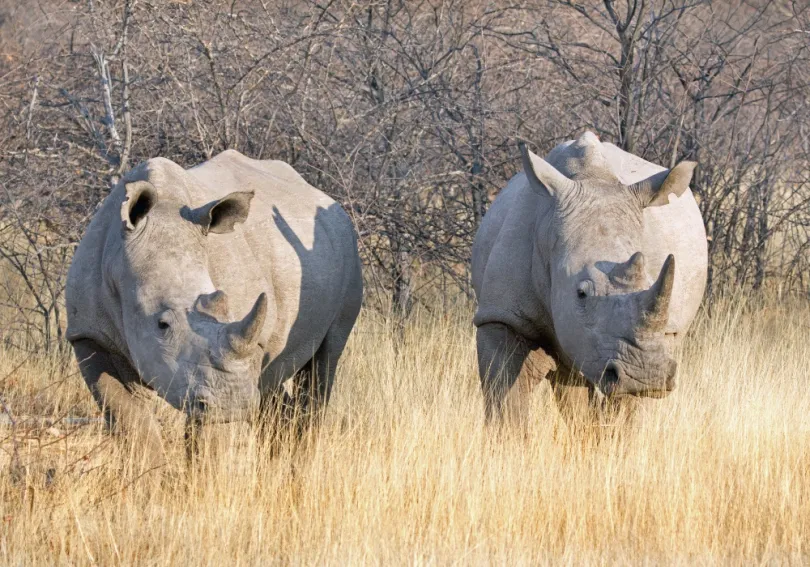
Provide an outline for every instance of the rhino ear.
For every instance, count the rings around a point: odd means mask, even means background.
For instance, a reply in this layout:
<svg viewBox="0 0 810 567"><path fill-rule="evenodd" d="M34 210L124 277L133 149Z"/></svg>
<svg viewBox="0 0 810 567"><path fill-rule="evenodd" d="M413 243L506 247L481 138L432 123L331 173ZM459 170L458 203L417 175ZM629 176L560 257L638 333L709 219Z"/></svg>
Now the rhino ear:
<svg viewBox="0 0 810 567"><path fill-rule="evenodd" d="M531 186L536 192L556 198L568 191L575 183L566 177L550 164L527 149L526 145L522 141L519 145L524 171L528 179Z"/></svg>
<svg viewBox="0 0 810 567"><path fill-rule="evenodd" d="M234 192L222 198L207 204L193 211L193 221L203 227L204 234L213 233L221 234L233 231L235 224L245 222L248 216L251 201L254 195L254 191Z"/></svg>
<svg viewBox="0 0 810 567"><path fill-rule="evenodd" d="M637 193L644 207L651 206L660 206L669 204L669 194L675 194L678 198L687 190L697 163L690 161L683 161L670 170L658 173L631 186L631 189Z"/></svg>
<svg viewBox="0 0 810 567"><path fill-rule="evenodd" d="M139 223L147 216L149 212L157 203L158 199L156 189L152 184L146 181L135 181L125 184L126 197L121 206L121 216L125 230L130 231L134 230Z"/></svg>

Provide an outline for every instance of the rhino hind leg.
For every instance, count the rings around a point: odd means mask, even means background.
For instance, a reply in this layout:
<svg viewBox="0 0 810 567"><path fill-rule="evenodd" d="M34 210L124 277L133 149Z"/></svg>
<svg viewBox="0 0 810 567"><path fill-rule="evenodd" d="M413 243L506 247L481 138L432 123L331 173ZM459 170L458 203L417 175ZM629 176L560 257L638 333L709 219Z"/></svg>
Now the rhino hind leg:
<svg viewBox="0 0 810 567"><path fill-rule="evenodd" d="M479 373L485 405L485 413L487 421L501 418L503 414L504 399L516 381L529 351L526 341L506 325L498 323L488 323L477 328L476 337L478 355Z"/></svg>
<svg viewBox="0 0 810 567"><path fill-rule="evenodd" d="M261 434L274 444L285 441L290 434L299 439L320 422L323 411L331 396L338 361L345 347L351 329L350 325L339 326L333 325L311 359L291 378L289 390L284 388L263 394L261 411L262 421Z"/></svg>
<svg viewBox="0 0 810 567"><path fill-rule="evenodd" d="M327 334L314 356L296 378L296 396L295 403L298 409L299 431L302 433L319 423L324 409L330 398L335 379L337 364L348 339L349 331L333 327Z"/></svg>
<svg viewBox="0 0 810 567"><path fill-rule="evenodd" d="M125 359L104 350L92 340L82 339L73 342L74 351L83 377L96 402L103 413L109 430L118 435L126 442L132 455L142 459L143 466L152 468L166 462L166 454L163 442L161 425L149 403L148 389L142 386L136 372Z"/></svg>

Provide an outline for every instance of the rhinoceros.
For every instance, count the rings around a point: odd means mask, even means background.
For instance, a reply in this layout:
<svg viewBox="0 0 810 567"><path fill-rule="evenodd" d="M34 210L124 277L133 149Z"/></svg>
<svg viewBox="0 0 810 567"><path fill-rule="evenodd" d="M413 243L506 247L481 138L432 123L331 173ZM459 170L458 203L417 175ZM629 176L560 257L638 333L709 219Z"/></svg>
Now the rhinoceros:
<svg viewBox="0 0 810 567"><path fill-rule="evenodd" d="M156 394L195 422L246 420L262 402L278 400L291 389L285 382L291 377L295 399L311 415L329 399L337 364L359 312L362 298L362 279L355 232L347 213L333 200L307 183L290 165L280 161L256 161L230 149L188 170L165 158L152 158L129 171L111 192L93 218L76 251L67 280L68 339L72 344L84 378L106 418L119 429L160 427L150 415L145 401Z"/></svg>
<svg viewBox="0 0 810 567"><path fill-rule="evenodd" d="M558 386L586 384L593 400L616 400L629 395L663 397L676 387L675 351L699 309L705 289L707 272L707 240L701 214L689 186L696 163L683 161L669 170L627 153L588 131L575 140L554 147L545 161L521 145L523 171L513 177L488 210L475 239L472 254L472 280L478 304L475 316L479 370L488 419L501 414L504 397L515 382L528 355L533 351L548 359L549 379Z"/></svg>

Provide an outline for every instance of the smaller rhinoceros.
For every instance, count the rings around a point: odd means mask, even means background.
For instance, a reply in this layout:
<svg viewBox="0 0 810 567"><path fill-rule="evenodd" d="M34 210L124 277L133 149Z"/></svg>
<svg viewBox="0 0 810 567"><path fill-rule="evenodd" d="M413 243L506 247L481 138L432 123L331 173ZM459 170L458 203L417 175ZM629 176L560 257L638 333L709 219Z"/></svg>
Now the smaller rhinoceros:
<svg viewBox="0 0 810 567"><path fill-rule="evenodd" d="M76 252L67 281L68 340L72 343L87 385L109 420L122 429L153 430L158 427L144 401L157 395L195 421L240 421L254 414L259 404L284 398L284 381L293 377L296 401L308 416L329 399L336 366L358 314L362 297L361 269L353 223L337 203L307 183L290 165L279 161L256 161L230 149L188 171L168 159L153 158L127 173L99 208Z"/></svg>
<svg viewBox="0 0 810 567"><path fill-rule="evenodd" d="M484 217L473 246L472 275L478 306L475 316L479 369L488 417L500 414L503 399L517 378L526 357L534 350L552 359L558 370L549 377L559 385L584 380L592 394L614 399L624 395L661 397L675 388L676 366L674 351L697 312L704 292L707 272L707 241L701 214L689 187L695 163L682 162L669 171L625 152L587 132L577 140L558 145L544 161L521 146L524 172L513 177Z"/></svg>

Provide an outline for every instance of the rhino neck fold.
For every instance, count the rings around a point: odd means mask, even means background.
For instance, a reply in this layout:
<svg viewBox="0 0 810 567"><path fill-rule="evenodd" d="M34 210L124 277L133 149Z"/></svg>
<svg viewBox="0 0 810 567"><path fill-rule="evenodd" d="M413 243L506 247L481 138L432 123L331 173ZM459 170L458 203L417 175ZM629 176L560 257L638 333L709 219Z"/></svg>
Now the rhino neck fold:
<svg viewBox="0 0 810 567"><path fill-rule="evenodd" d="M533 234L534 243L532 247L531 266L531 281L535 298L532 300L537 304L539 311L536 323L538 335L542 337L554 337L554 327L552 315L549 308L551 304L551 259L548 251L553 249L553 245L551 229L554 221L554 213L541 205L538 209Z"/></svg>

